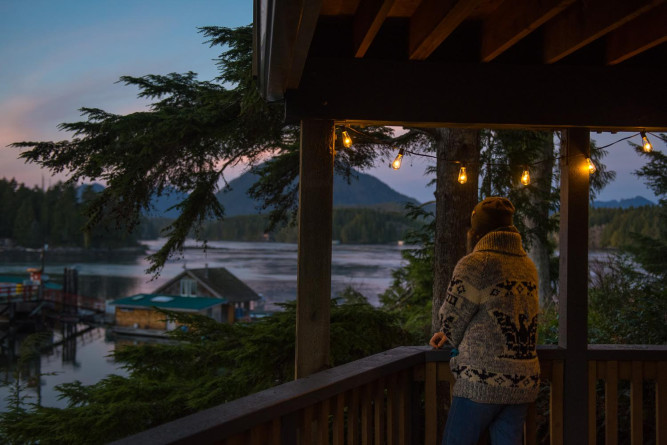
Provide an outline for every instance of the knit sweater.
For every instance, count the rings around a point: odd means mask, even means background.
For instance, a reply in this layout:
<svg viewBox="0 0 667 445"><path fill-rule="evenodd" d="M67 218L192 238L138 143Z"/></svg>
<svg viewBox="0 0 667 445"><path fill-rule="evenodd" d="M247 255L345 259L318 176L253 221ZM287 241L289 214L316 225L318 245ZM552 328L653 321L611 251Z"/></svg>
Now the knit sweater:
<svg viewBox="0 0 667 445"><path fill-rule="evenodd" d="M513 404L533 402L536 398L539 384L539 364L536 352L538 304L538 281L536 268L523 249L520 236L512 226L488 233L479 240L472 253L464 257L457 263L447 292L446 299L439 311L441 330L459 353L450 360L450 367L456 378L453 395L484 403Z"/></svg>

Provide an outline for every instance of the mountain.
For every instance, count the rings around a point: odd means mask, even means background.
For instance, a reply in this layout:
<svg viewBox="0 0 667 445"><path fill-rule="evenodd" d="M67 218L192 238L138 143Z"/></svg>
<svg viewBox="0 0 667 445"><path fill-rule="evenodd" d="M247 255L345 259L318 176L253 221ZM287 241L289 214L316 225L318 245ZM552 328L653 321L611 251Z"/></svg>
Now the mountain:
<svg viewBox="0 0 667 445"><path fill-rule="evenodd" d="M177 204L187 197L187 194L173 188L167 187L161 196L154 196L151 201L151 205L153 209L149 212L148 216L153 217L177 218L179 214L179 210L170 208Z"/></svg>
<svg viewBox="0 0 667 445"><path fill-rule="evenodd" d="M417 200L397 192L378 179L370 175L358 172L354 172L348 185L346 180L338 175L334 175L333 207L364 207L395 208L399 204L407 202L418 204ZM248 171L229 183L229 188L217 193L218 198L224 207L226 216L233 216L259 213L259 202L254 201L247 195L247 191L257 180L259 176Z"/></svg>
<svg viewBox="0 0 667 445"><path fill-rule="evenodd" d="M167 187L161 196L154 196L151 203L153 209L147 215L151 217L155 217L176 218L179 213L177 209L173 209L169 210L170 208L184 199L188 195L173 188ZM87 187L91 188L93 192L98 193L105 189L105 187L97 182L92 184L82 184L77 187L77 199L81 201L83 192Z"/></svg>
<svg viewBox="0 0 667 445"><path fill-rule="evenodd" d="M99 193L106 188L102 185L98 183L95 183L91 184L83 184L79 185L76 189L76 193L77 199L80 203L82 200L83 191L89 188L95 193Z"/></svg>
<svg viewBox="0 0 667 445"><path fill-rule="evenodd" d="M641 196L637 196L633 198L628 198L619 200L601 201L594 201L591 207L598 208L619 208L626 209L632 207L636 208L638 207L650 205L655 205L655 203Z"/></svg>
<svg viewBox="0 0 667 445"><path fill-rule="evenodd" d="M368 207L385 210L400 211L405 202L420 204L417 200L397 192L378 179L370 175L358 172L354 172L348 185L346 180L338 175L334 175L334 182L333 201L334 207ZM247 172L230 182L228 188L217 193L218 198L224 207L226 216L250 215L260 213L259 208L260 204L249 197L246 192L257 181L258 175ZM147 216L156 217L176 218L179 210L170 208L185 198L186 194L175 189L166 188L161 196L153 198L151 204L153 209ZM94 192L99 192L105 188L101 185L96 183L92 185ZM85 184L78 187L77 192L80 200L83 189L91 184Z"/></svg>

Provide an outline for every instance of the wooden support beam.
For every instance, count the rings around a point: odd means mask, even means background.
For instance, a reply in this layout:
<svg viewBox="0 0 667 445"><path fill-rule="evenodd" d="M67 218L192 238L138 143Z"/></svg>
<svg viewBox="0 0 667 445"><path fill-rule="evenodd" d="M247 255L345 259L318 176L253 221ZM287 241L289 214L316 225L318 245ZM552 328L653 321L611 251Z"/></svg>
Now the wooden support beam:
<svg viewBox="0 0 667 445"><path fill-rule="evenodd" d="M299 183L297 301L295 375L297 379L329 368L330 334L331 267L334 137L334 122L329 120L303 120L301 124L300 170Z"/></svg>
<svg viewBox="0 0 667 445"><path fill-rule="evenodd" d="M586 160L590 155L590 132L584 128L572 128L563 131L564 155L561 164L560 231L559 241L560 261L559 288L559 346L565 349L563 387L567 389L567 395L564 399L563 412L563 444L587 444L588 412L588 371L587 356L588 340L587 325L588 303L588 239L589 175Z"/></svg>
<svg viewBox="0 0 667 445"><path fill-rule="evenodd" d="M424 0L411 18L409 34L409 59L414 60L425 60L479 5L480 0Z"/></svg>
<svg viewBox="0 0 667 445"><path fill-rule="evenodd" d="M542 128L585 127L603 130L652 131L667 131L667 88L663 87L667 74L667 67L656 66L649 70L639 66L578 66L554 65L522 66L495 64L445 64L414 61L310 59L305 68L300 88L286 93L286 117L289 122L298 122L302 119L311 118L372 124L452 126L471 128Z"/></svg>
<svg viewBox="0 0 667 445"><path fill-rule="evenodd" d="M543 24L550 20L575 1L573 0L548 0L540 1L506 0L484 22L481 43L481 61L486 62L491 61Z"/></svg>
<svg viewBox="0 0 667 445"><path fill-rule="evenodd" d="M606 60L607 64L612 65L622 62L638 54L662 43L667 41L667 4L664 3L646 14L641 15L609 34L607 39L606 56Z"/></svg>
<svg viewBox="0 0 667 445"><path fill-rule="evenodd" d="M554 63L577 50L628 22L663 2L663 0L638 0L634 1L620 0L589 0L585 2L577 2L546 24L544 28L544 63Z"/></svg>
<svg viewBox="0 0 667 445"><path fill-rule="evenodd" d="M311 43L319 17L319 13L321 8L322 0L310 0L306 1L300 1L301 9L296 35L291 45L290 61L286 88L294 88L298 87Z"/></svg>
<svg viewBox="0 0 667 445"><path fill-rule="evenodd" d="M395 0L368 0L360 3L354 19L354 35L355 57L359 58L363 57L380 29L381 26L395 2Z"/></svg>
<svg viewBox="0 0 667 445"><path fill-rule="evenodd" d="M268 100L280 100L284 91L288 88L294 88L298 86L306 59L319 17L322 0L310 0L305 2L300 0L263 0L254 12L256 49L262 53L257 56L252 71L257 74L262 95Z"/></svg>

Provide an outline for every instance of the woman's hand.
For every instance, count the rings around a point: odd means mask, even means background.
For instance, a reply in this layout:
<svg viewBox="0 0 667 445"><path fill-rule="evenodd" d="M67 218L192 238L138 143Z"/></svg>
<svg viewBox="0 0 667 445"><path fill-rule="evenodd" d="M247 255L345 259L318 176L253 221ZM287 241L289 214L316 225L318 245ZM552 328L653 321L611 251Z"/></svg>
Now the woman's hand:
<svg viewBox="0 0 667 445"><path fill-rule="evenodd" d="M440 332L436 332L432 337L429 343L429 345L436 349L440 349L445 343L447 339L447 338L444 333Z"/></svg>

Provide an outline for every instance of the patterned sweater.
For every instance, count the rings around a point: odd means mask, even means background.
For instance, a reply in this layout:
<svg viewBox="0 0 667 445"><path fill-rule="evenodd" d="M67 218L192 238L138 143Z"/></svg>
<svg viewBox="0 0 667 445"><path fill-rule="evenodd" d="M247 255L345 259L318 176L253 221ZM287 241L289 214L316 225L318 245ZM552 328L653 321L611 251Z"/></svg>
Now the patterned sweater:
<svg viewBox="0 0 667 445"><path fill-rule="evenodd" d="M472 253L462 258L456 266L447 293L446 299L439 311L441 330L459 353L451 359L450 366L456 378L454 396L463 397L482 403L514 404L531 402L536 399L539 385L539 364L536 352L538 304L538 281L536 268L523 249L520 235L511 227L491 232L481 238Z"/></svg>

